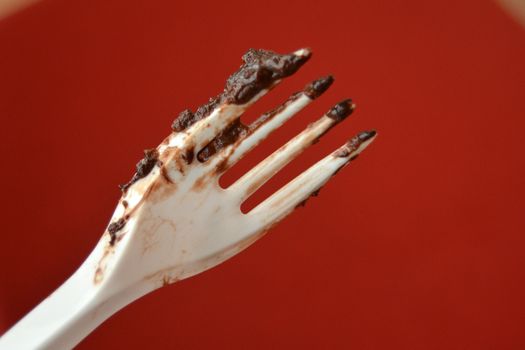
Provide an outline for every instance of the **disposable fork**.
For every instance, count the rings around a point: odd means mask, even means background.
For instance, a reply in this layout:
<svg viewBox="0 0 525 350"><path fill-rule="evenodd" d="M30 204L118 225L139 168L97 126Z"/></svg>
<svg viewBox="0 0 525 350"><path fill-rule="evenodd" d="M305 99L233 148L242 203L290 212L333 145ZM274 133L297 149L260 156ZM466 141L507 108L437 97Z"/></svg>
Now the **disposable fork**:
<svg viewBox="0 0 525 350"><path fill-rule="evenodd" d="M375 131L364 131L318 162L247 213L242 213L240 207L243 202L288 163L330 129L351 114L355 106L349 98L338 103L319 119L248 172L227 188L222 188L218 181L221 175L276 129L326 91L333 81L331 75L314 81L273 110L263 115L248 127L240 122L241 115L256 101L274 87L284 78L296 72L311 56L310 49L302 49L285 56L268 51L251 49L243 57L244 65L228 79L223 92L193 113L188 110L182 112L172 125L173 132L155 149L146 150L131 181L121 187L123 192L109 225L95 248L84 263L66 282L0 338L0 349L64 349L73 347L107 318L136 299L156 289L207 270L235 255L257 240L273 226L320 189L334 174L358 156L376 137Z"/></svg>

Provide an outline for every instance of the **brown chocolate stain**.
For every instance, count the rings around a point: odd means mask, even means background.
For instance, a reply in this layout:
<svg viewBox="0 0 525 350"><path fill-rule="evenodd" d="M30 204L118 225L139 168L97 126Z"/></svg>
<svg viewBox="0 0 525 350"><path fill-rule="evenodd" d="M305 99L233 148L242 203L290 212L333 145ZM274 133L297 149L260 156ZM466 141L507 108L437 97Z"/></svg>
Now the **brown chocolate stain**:
<svg viewBox="0 0 525 350"><path fill-rule="evenodd" d="M173 196L177 189L176 183L171 182L167 182L166 178L163 175L162 177L153 181L149 189L148 193L148 197L153 201L158 202L163 201L172 196ZM169 175L168 178L169 180Z"/></svg>
<svg viewBox="0 0 525 350"><path fill-rule="evenodd" d="M178 282L181 278L177 277L181 275L185 272L177 266L172 266L167 268L163 269L144 277L142 281L152 281L158 285L160 281L160 286L164 286Z"/></svg>
<svg viewBox="0 0 525 350"><path fill-rule="evenodd" d="M162 166L160 170L160 173L165 182L173 184L173 182L169 176L168 171L167 173L167 168L164 166Z"/></svg>
<svg viewBox="0 0 525 350"><path fill-rule="evenodd" d="M102 281L103 277L103 271L101 267L97 267L96 271L95 272L94 280L94 284L98 284Z"/></svg>
<svg viewBox="0 0 525 350"><path fill-rule="evenodd" d="M106 267L106 261L109 255L114 251L112 247L108 245L108 246L105 247L103 254L98 263L97 267L95 271L93 282L96 285L102 282L104 275Z"/></svg>
<svg viewBox="0 0 525 350"><path fill-rule="evenodd" d="M202 191L205 187L209 180L210 176L209 174L205 174L201 176L196 180L191 189L193 191L198 192Z"/></svg>
<svg viewBox="0 0 525 350"><path fill-rule="evenodd" d="M185 151L181 156L186 162L188 165L191 164L194 158L194 147L190 147L185 150Z"/></svg>

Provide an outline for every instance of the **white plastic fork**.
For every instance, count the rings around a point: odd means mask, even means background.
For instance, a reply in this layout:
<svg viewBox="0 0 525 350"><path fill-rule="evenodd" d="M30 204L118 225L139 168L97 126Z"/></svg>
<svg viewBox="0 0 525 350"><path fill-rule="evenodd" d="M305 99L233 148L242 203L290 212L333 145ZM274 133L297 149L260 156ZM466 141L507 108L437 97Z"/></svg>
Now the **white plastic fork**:
<svg viewBox="0 0 525 350"><path fill-rule="evenodd" d="M357 157L375 137L375 131L362 132L334 152L318 162L245 215L239 208L245 200L284 166L331 128L351 113L355 106L349 99L337 104L318 120L247 173L227 189L221 188L218 181L221 175L273 131L325 91L333 81L331 77L322 78L311 83L302 91L293 95L284 103L249 126L243 126L238 119L244 111L285 77L294 73L310 56L309 49L302 49L288 55L279 55L265 50L250 50L243 58L245 63L228 81L223 93L202 107L194 114L189 111L183 112L174 124L174 131L154 150L148 150L145 157L137 166L137 172L129 183L123 186L123 194L106 231L88 258L66 282L0 338L0 349L68 349L74 346L111 315L138 298L160 287L205 271L238 253L258 239L270 228L323 186L337 171Z"/></svg>

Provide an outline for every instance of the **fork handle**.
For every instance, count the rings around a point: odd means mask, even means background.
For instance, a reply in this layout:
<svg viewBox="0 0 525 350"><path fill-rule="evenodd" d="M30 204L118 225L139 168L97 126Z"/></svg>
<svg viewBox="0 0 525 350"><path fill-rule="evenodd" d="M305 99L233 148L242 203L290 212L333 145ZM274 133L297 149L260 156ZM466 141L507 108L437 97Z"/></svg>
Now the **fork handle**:
<svg viewBox="0 0 525 350"><path fill-rule="evenodd" d="M71 349L99 325L108 318L123 307L148 292L147 287L143 285L128 288L123 291L113 291L93 285L93 266L89 257L84 264L62 285L16 324L0 338L0 350L51 349Z"/></svg>

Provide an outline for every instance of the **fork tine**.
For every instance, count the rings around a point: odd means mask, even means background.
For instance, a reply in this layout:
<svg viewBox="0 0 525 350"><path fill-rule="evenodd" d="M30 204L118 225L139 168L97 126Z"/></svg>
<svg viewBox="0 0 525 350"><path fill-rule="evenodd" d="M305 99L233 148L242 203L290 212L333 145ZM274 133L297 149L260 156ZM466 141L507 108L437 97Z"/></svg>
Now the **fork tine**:
<svg viewBox="0 0 525 350"><path fill-rule="evenodd" d="M252 194L281 169L308 147L319 139L325 133L352 113L356 106L348 99L337 104L328 111L325 115L315 122L307 127L303 132L296 136L253 168L227 189L237 194L240 198L241 202Z"/></svg>
<svg viewBox="0 0 525 350"><path fill-rule="evenodd" d="M319 161L294 179L248 213L247 215L252 216L264 227L272 225L286 216L295 208L305 202L311 195L315 196L324 184L343 167L353 160L373 141L376 136L376 131L365 131L360 133L334 152Z"/></svg>
<svg viewBox="0 0 525 350"><path fill-rule="evenodd" d="M332 76L327 76L318 79L310 83L301 91L293 94L282 104L270 111L262 115L255 121L247 127L243 126L243 130L242 134L237 141L230 144L221 151L220 155L211 162L209 167L214 170L217 174L221 174L231 167L250 151L277 129L326 91L330 87L334 80ZM215 153L217 147L213 146L210 153L208 149L209 145L198 155L202 162L206 160Z"/></svg>
<svg viewBox="0 0 525 350"><path fill-rule="evenodd" d="M203 113L195 113L207 116L195 122L188 129L189 133L194 135L193 146L198 152L216 136L234 122L254 103L282 81L282 79L295 73L311 56L311 51L305 48L296 51L289 55L278 56L282 67L277 68L277 63L271 60L262 62L258 60L256 51L251 51L243 57L245 64L228 79L224 92L215 99L211 99L209 103L201 107Z"/></svg>

